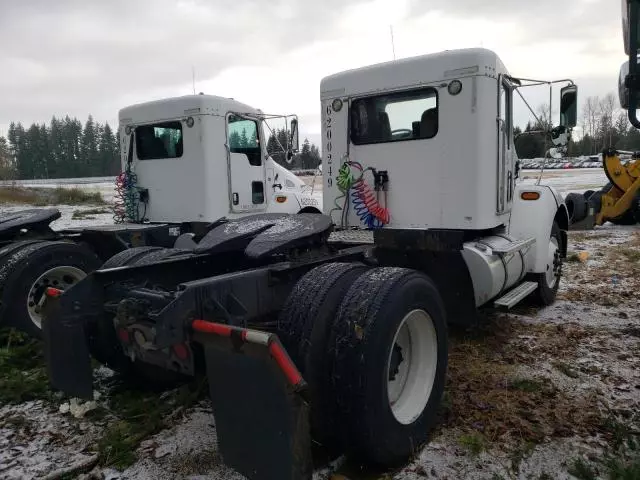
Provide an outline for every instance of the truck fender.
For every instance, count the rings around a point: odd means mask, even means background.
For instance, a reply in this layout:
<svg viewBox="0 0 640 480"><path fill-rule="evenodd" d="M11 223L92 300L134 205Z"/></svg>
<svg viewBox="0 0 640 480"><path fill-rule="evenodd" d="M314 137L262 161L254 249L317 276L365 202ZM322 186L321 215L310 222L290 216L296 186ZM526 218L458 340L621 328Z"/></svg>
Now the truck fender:
<svg viewBox="0 0 640 480"><path fill-rule="evenodd" d="M516 187L512 207L508 234L519 239L535 238L536 242L525 252L527 273L541 273L546 271L548 244L554 221L558 223L561 233L562 244L560 248L562 255L566 257L567 243L567 233L569 222L568 212L562 196L550 186L540 185L521 184ZM530 195L523 195L530 192Z"/></svg>

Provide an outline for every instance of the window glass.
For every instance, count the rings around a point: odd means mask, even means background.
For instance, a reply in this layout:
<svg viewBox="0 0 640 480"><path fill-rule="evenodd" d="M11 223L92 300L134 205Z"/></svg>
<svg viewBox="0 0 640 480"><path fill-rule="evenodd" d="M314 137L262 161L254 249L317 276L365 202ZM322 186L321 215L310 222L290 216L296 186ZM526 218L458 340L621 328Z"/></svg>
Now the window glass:
<svg viewBox="0 0 640 480"><path fill-rule="evenodd" d="M182 126L180 122L168 122L159 124L138 126L135 130L136 148L137 157L141 160L176 158L182 157L183 151L183 145Z"/></svg>
<svg viewBox="0 0 640 480"><path fill-rule="evenodd" d="M258 126L256 121L232 115L228 118L228 142L231 153L241 153L247 155L251 165L260 167L262 159L258 133Z"/></svg>
<svg viewBox="0 0 640 480"><path fill-rule="evenodd" d="M363 144L400 141L433 138L438 132L438 104L437 91L433 88L424 88L424 89L395 93L359 99L353 102L351 108L351 139L354 144Z"/></svg>
<svg viewBox="0 0 640 480"><path fill-rule="evenodd" d="M263 204L265 200L264 197L264 186L263 182L254 181L252 184L252 204Z"/></svg>
<svg viewBox="0 0 640 480"><path fill-rule="evenodd" d="M509 146L511 131L511 91L503 82L500 89L500 110L501 128L505 135L507 143L508 148Z"/></svg>

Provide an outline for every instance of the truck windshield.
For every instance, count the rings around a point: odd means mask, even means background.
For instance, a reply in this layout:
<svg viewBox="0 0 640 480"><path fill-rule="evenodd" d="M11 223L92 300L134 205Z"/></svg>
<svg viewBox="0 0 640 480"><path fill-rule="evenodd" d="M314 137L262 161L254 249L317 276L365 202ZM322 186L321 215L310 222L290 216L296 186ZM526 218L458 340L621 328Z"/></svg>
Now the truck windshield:
<svg viewBox="0 0 640 480"><path fill-rule="evenodd" d="M254 120L232 115L228 116L228 143L231 153L238 153L245 154L252 166L260 166L262 161L260 142L258 132L258 123Z"/></svg>
<svg viewBox="0 0 640 480"><path fill-rule="evenodd" d="M178 121L158 124L137 126L135 130L136 148L137 156L139 160L178 158L182 156L183 152L182 124Z"/></svg>
<svg viewBox="0 0 640 480"><path fill-rule="evenodd" d="M351 108L351 140L356 145L433 138L438 132L438 102L437 91L433 88L423 88L423 89L394 93L358 99L353 102Z"/></svg>

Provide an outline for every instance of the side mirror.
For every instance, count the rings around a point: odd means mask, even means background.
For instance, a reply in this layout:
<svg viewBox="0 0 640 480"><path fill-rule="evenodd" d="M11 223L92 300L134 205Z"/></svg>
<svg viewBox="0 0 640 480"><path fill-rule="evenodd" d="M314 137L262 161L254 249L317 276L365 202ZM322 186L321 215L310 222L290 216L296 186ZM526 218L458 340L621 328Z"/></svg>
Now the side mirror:
<svg viewBox="0 0 640 480"><path fill-rule="evenodd" d="M577 85L569 85L562 88L560 95L560 121L559 125L571 129L577 125L577 93L578 89Z"/></svg>
<svg viewBox="0 0 640 480"><path fill-rule="evenodd" d="M624 83L629 72L629 62L625 61L621 67L618 82L618 90L620 106L622 109L627 110L629 109L629 90Z"/></svg>
<svg viewBox="0 0 640 480"><path fill-rule="evenodd" d="M298 120L295 118L291 120L291 134L290 132L291 138L290 140L291 144L291 151L296 154L299 150L299 141Z"/></svg>

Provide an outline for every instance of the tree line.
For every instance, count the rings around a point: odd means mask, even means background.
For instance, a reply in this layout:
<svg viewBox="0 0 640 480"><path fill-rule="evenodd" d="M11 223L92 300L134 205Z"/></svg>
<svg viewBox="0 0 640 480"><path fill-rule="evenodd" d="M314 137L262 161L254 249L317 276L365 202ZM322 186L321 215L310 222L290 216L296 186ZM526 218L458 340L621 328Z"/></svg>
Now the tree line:
<svg viewBox="0 0 640 480"><path fill-rule="evenodd" d="M36 179L104 176L117 175L120 170L119 141L118 134L114 132L108 123L102 124L95 121L90 114L83 126L79 119L66 116L62 118L53 117L48 125L34 123L27 128L20 123L12 122L9 127L7 138L0 137L0 179Z"/></svg>
<svg viewBox="0 0 640 480"><path fill-rule="evenodd" d="M33 124L26 129L21 123L11 123L6 138L0 136L0 180L21 179L73 178L82 177L109 176L120 174L119 133L114 132L108 123L100 124L90 115L84 125L76 117L53 118L49 124ZM289 169L316 169L321 162L319 148L305 139L299 153L295 154L289 163L278 142L286 148L287 144L287 133L285 129L276 129L268 138L267 147L268 153L280 164ZM255 133L249 138L246 133L233 132L230 137L231 146L244 147L256 144Z"/></svg>
<svg viewBox="0 0 640 480"><path fill-rule="evenodd" d="M595 96L587 97L584 101L579 125L582 135L580 139L572 139L568 145L567 155L571 157L592 155L600 153L606 148L614 148L619 150L640 151L640 131L632 127L627 118L627 112L616 108L617 103L614 94L611 92L603 97ZM537 108L537 121L528 122L524 129L518 127L514 128L514 134L520 137L516 137L516 149L519 158L539 158L545 156L545 136L541 134L534 134L520 135L524 132L547 130L552 126L551 115L548 104L543 104ZM552 146L549 139L546 144L547 149Z"/></svg>
<svg viewBox="0 0 640 480"><path fill-rule="evenodd" d="M270 156L278 163L288 169L315 169L321 164L321 156L318 147L305 138L299 152L293 156L289 164L286 160L286 155L283 151L283 147L286 150L288 142L288 135L286 129L275 129L269 136L267 143L267 150Z"/></svg>

